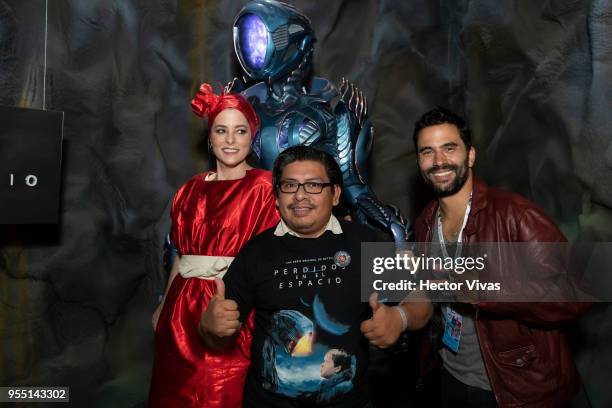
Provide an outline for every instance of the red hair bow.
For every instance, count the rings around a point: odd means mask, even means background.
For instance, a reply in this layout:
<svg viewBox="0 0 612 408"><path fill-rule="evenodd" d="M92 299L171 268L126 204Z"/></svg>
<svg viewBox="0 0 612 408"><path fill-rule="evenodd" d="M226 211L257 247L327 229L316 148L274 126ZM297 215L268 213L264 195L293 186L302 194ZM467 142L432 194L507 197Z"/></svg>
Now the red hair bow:
<svg viewBox="0 0 612 408"><path fill-rule="evenodd" d="M220 96L213 93L213 90L211 85L207 83L203 83L200 87L198 92L194 98L191 103L192 109L195 114L201 117L206 117L216 110L220 101Z"/></svg>
<svg viewBox="0 0 612 408"><path fill-rule="evenodd" d="M208 128L209 134L212 125L217 115L224 110L229 108L238 110L243 113L249 124L251 132L251 137L254 138L259 130L260 122L258 117L255 111L249 102L241 95L237 93L225 93L223 92L219 95L214 94L211 84L204 83L200 87L198 92L191 103L192 109L195 114L201 117L206 117L208 120Z"/></svg>

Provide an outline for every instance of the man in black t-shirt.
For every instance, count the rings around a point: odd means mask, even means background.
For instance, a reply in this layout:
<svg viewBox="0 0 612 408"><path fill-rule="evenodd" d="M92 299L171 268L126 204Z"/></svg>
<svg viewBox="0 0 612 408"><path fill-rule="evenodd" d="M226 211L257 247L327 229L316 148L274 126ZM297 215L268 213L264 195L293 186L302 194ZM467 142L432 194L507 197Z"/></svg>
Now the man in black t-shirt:
<svg viewBox="0 0 612 408"><path fill-rule="evenodd" d="M245 386L244 407L304 407L313 406L364 408L371 405L366 378L368 341L381 346L386 344L384 327L389 324L402 325L402 319L408 315L408 328L421 328L430 317L430 305L419 303L403 305L404 314L371 300L371 306L360 301L360 242L377 241L374 233L366 227L350 222L336 220L331 210L339 202L343 175L333 157L312 147L296 146L281 153L274 165L273 180L281 220L277 226L260 234L245 245L233 262L223 280L217 280L217 293L200 321L200 331L207 346L220 349L230 343L251 311L255 310L255 323L251 353L251 364Z"/></svg>

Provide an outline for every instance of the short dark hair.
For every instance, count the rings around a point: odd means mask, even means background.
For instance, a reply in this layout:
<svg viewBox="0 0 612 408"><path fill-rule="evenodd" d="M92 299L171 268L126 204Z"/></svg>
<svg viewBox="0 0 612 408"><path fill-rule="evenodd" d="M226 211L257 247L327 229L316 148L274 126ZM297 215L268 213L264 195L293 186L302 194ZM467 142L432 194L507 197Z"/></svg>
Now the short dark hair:
<svg viewBox="0 0 612 408"><path fill-rule="evenodd" d="M273 168L273 182L275 195L278 195L279 187L283 171L286 166L297 161L313 161L321 163L324 167L329 178L330 183L342 187L342 173L335 159L328 153L318 148L303 145L299 145L288 148L279 154L274 163Z"/></svg>
<svg viewBox="0 0 612 408"><path fill-rule="evenodd" d="M335 367L340 367L340 372L344 371L351 368L351 357L348 353L343 350L337 349L332 350L332 360Z"/></svg>
<svg viewBox="0 0 612 408"><path fill-rule="evenodd" d="M418 135L421 130L427 127L444 124L450 124L454 125L458 128L460 136L465 145L467 151L472 147L471 132L466 121L460 116L448 109L443 107L437 107L422 115L420 119L415 124L413 135L413 140L416 152L418 149Z"/></svg>

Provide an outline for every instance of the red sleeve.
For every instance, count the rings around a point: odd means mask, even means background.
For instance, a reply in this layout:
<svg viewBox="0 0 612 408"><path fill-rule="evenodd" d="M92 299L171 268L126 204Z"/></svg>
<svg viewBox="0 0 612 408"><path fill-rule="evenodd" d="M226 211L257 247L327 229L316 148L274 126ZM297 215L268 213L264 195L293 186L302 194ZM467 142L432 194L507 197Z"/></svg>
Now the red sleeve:
<svg viewBox="0 0 612 408"><path fill-rule="evenodd" d="M171 206L170 210L171 224L170 237L172 242L176 247L178 240L177 232L178 234L176 219L181 195L181 191L184 187L183 184L177 191L173 197Z"/></svg>
<svg viewBox="0 0 612 408"><path fill-rule="evenodd" d="M255 234L258 234L268 229L277 225L280 220L280 216L276 207L276 199L273 193L271 185L269 186L261 186L266 190L262 197L260 204L259 215L256 222L255 230Z"/></svg>

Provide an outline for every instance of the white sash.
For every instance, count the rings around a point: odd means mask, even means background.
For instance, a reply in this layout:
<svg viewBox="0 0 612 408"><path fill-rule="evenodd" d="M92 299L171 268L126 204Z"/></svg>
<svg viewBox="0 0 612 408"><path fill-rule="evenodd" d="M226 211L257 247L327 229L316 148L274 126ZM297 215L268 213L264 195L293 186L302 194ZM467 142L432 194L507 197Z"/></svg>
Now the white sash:
<svg viewBox="0 0 612 408"><path fill-rule="evenodd" d="M186 255L180 256L179 269L179 273L185 278L213 279L217 277L222 278L227 271L234 257L210 256Z"/></svg>

